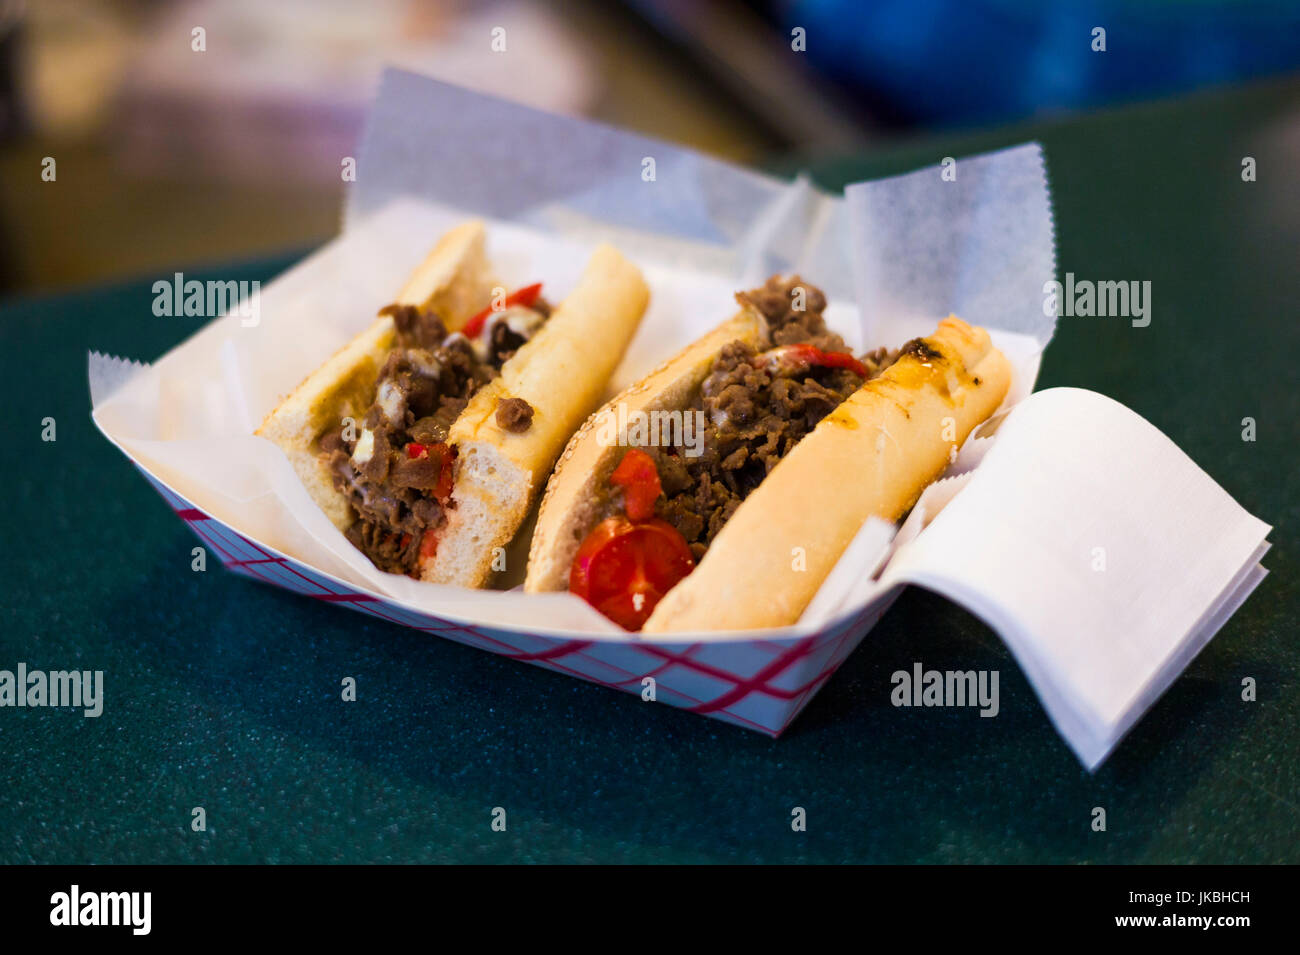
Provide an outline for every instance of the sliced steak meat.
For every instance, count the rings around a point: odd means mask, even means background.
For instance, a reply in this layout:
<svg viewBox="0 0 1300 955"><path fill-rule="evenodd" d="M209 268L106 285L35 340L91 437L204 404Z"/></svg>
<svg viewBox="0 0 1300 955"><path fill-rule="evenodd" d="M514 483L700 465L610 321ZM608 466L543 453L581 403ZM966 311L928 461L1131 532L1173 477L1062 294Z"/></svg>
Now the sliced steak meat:
<svg viewBox="0 0 1300 955"><path fill-rule="evenodd" d="M532 338L549 317L553 310L544 298L539 297L529 306L515 305L491 316L483 333L483 357L486 364L499 371L506 361L513 357L520 347Z"/></svg>
<svg viewBox="0 0 1300 955"><path fill-rule="evenodd" d="M398 346L402 348L418 347L423 348L433 348L441 344L447 335L447 329L439 316L430 310L423 310L411 305L393 304L380 310L379 315L392 315L396 329Z"/></svg>
<svg viewBox="0 0 1300 955"><path fill-rule="evenodd" d="M524 433L531 427L534 410L526 400L512 397L503 400L498 403L495 414L497 424L505 430L514 433Z"/></svg>
<svg viewBox="0 0 1300 955"><path fill-rule="evenodd" d="M320 436L317 444L331 470L335 486L347 497L357 518L345 534L381 570L418 576L420 556L426 535L443 525L450 492L450 468L455 452L446 445L451 426L476 391L499 373L499 367L481 358L463 335L449 336L444 322L434 312L407 305L389 305L380 313L392 316L396 332L394 344L377 375L370 405L357 423L341 424ZM531 418L531 408L511 412L516 423Z"/></svg>
<svg viewBox="0 0 1300 955"><path fill-rule="evenodd" d="M869 373L866 379L850 369L757 361L756 350L739 340L722 347L689 412L702 412L706 428L700 453L692 457L685 446L644 449L654 457L664 493L656 504L656 515L674 525L687 541L698 561L740 504L794 446L868 378L877 376L898 357L882 348L859 358ZM823 315L827 300L822 291L795 278L772 278L761 288L738 294L737 299L758 309L768 321L774 345L811 344L826 352L850 352L841 337L827 329Z"/></svg>
<svg viewBox="0 0 1300 955"><path fill-rule="evenodd" d="M431 415L416 420L409 429L410 437L415 441L426 446L446 442L452 425L468 403L468 398L440 395L438 410Z"/></svg>
<svg viewBox="0 0 1300 955"><path fill-rule="evenodd" d="M390 531L378 524L359 520L350 526L346 532L347 539L361 551L381 570L392 573L409 573L408 568L418 565L420 538L412 534Z"/></svg>

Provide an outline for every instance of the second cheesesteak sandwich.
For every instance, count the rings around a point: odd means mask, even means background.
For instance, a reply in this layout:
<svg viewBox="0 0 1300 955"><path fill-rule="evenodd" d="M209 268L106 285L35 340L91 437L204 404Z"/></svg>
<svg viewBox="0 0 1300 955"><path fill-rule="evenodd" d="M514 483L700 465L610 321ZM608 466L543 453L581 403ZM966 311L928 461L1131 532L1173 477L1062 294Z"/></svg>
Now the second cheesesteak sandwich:
<svg viewBox="0 0 1300 955"><path fill-rule="evenodd" d="M736 295L741 311L602 408L574 435L546 489L532 543L525 589L531 593L570 589L624 628L649 632L762 628L794 624L865 519L872 515L896 522L946 466L953 448L1000 406L1010 384L1010 365L984 332L950 316L929 337L856 357L824 323L825 295L797 278L772 277L762 288ZM613 432L612 423L657 416L681 425L647 444ZM702 424L698 440L685 441L691 420Z"/></svg>

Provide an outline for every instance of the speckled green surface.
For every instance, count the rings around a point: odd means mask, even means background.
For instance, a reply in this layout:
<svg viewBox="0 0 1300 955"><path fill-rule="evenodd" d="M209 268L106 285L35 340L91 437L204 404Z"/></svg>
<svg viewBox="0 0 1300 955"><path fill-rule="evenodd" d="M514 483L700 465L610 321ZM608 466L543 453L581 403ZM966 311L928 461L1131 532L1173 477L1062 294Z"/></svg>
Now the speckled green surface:
<svg viewBox="0 0 1300 955"><path fill-rule="evenodd" d="M1300 715L1296 585L1297 283L1300 193L1295 184L1300 88L1294 83L973 138L928 143L879 158L825 162L818 175L831 185L1035 137L1045 142L1055 191L1061 269L1085 277L1153 281L1153 324L1140 330L1114 320L1065 319L1046 359L1040 385L1084 385L1122 400L1164 430L1250 510L1275 525L1269 578L1094 777L1080 769L997 637L966 613L925 592L907 592L779 742L276 590L221 571L190 571L191 534L89 420L85 368L88 348L152 359L196 329L193 320L152 317L150 280L0 309L5 430L4 612L0 666L104 669L108 700L100 719L58 710L0 709L0 862L369 861L1023 861L1170 862L1300 861ZM889 674L918 660L937 668L1001 670L1001 714L993 720L969 710L896 710L888 704ZM288 259L220 271L220 278L270 278ZM1091 807L1107 807L1108 832L1089 831ZM339 701L342 677L357 677L359 701ZM1258 182L1240 181L1242 156L1258 158ZM808 832L790 831L791 806L807 808ZM42 417L57 418L58 442L39 441ZM206 808L208 832L190 831L191 807ZM1258 442L1242 443L1240 420L1257 418ZM1240 701L1241 679L1258 680L1258 702ZM490 830L494 806L507 809L507 832Z"/></svg>

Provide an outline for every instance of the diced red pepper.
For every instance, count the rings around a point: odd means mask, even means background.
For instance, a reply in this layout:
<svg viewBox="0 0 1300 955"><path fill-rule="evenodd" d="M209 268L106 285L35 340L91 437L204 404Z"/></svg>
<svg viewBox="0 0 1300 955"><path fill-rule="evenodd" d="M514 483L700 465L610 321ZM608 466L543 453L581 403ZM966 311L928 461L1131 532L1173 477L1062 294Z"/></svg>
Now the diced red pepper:
<svg viewBox="0 0 1300 955"><path fill-rule="evenodd" d="M807 367L818 366L834 368L846 368L863 378L869 377L869 372L866 366L848 353L834 352L827 352L807 343L779 346L757 355L754 360L754 364L760 367Z"/></svg>
<svg viewBox="0 0 1300 955"><path fill-rule="evenodd" d="M438 482L434 490L434 496L441 504L445 504L451 495L453 487L453 474L456 451L445 443L440 442L429 448L430 453L436 453L440 456L441 462Z"/></svg>
<svg viewBox="0 0 1300 955"><path fill-rule="evenodd" d="M431 454L439 455L440 463L439 479L434 491L434 497L443 504L450 497L452 488L455 451L448 445L442 442L429 446L415 442L411 442L406 445L406 451L408 458L413 460L425 457Z"/></svg>
<svg viewBox="0 0 1300 955"><path fill-rule="evenodd" d="M440 463L439 480L432 493L440 504L445 505L451 496L453 485L454 464L456 457L456 450L445 443L441 442L423 449L428 453L439 455ZM427 528L421 540L419 556L422 561L433 558L436 554L438 543L437 528Z"/></svg>
<svg viewBox="0 0 1300 955"><path fill-rule="evenodd" d="M500 310L515 306L530 307L539 297L542 286L541 282L518 289L506 297L503 306ZM477 338L482 332L488 318L493 312L499 310L489 306L469 319L460 331L468 338Z"/></svg>
<svg viewBox="0 0 1300 955"><path fill-rule="evenodd" d="M611 483L624 489L624 508L628 518L634 522L644 521L653 517L655 503L661 493L662 488L654 460L646 452L633 447L625 455L610 477Z"/></svg>
<svg viewBox="0 0 1300 955"><path fill-rule="evenodd" d="M694 559L687 542L671 524L656 518L636 523L617 515L601 522L582 542L571 567L569 589L616 623L628 630L639 631L664 595L694 569Z"/></svg>
<svg viewBox="0 0 1300 955"><path fill-rule="evenodd" d="M421 542L419 556L422 561L433 558L436 554L438 543L437 532L435 528L429 528L424 532Z"/></svg>

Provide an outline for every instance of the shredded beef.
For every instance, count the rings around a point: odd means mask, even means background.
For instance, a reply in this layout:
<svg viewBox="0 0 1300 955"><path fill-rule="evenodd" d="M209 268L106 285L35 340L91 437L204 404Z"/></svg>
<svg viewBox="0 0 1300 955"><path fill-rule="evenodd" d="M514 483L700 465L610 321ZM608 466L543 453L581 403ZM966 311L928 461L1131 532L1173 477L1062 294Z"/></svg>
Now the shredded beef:
<svg viewBox="0 0 1300 955"><path fill-rule="evenodd" d="M514 433L522 433L527 431L531 426L534 410L526 400L512 397L499 401L495 415L497 424L505 430Z"/></svg>
<svg viewBox="0 0 1300 955"><path fill-rule="evenodd" d="M930 362L942 359L942 353L932 347L921 337L908 342L900 349L899 357L906 355L914 355L923 362Z"/></svg>
<svg viewBox="0 0 1300 955"><path fill-rule="evenodd" d="M766 317L774 346L807 342L826 351L847 351L843 339L826 329L822 315L826 307L826 298L821 290L804 282L798 275L783 280L779 275L772 277L760 288L736 294L736 301L756 307Z"/></svg>
<svg viewBox="0 0 1300 955"><path fill-rule="evenodd" d="M335 452L342 450L344 446L341 429L326 432L319 440L319 444L320 450L328 455L332 455Z"/></svg>
<svg viewBox="0 0 1300 955"><path fill-rule="evenodd" d="M398 488L412 488L425 491L432 491L437 487L441 474L442 456L426 453L417 458L397 458L390 470L390 478L393 485Z"/></svg>
<svg viewBox="0 0 1300 955"><path fill-rule="evenodd" d="M513 357L519 348L528 341L529 337L514 330L507 321L496 321L491 324L486 345L486 359L488 364L499 371L506 361ZM546 300L539 297L526 309L536 313L543 321L551 316L552 308Z"/></svg>
<svg viewBox="0 0 1300 955"><path fill-rule="evenodd" d="M446 442L452 425L468 403L468 398L441 395L438 410L431 415L419 418L409 429L410 439L426 446Z"/></svg>
<svg viewBox="0 0 1300 955"><path fill-rule="evenodd" d="M523 336L513 331L506 322L497 322L492 325L489 336L488 345L488 360L494 367L499 368L514 355L517 350L526 340Z"/></svg>
<svg viewBox="0 0 1300 955"><path fill-rule="evenodd" d="M351 543L367 555L378 568L393 573L405 573L407 567L417 566L421 537L408 533L391 533L381 526L367 521L357 521L348 528L345 535Z"/></svg>
<svg viewBox="0 0 1300 955"><path fill-rule="evenodd" d="M448 333L440 317L430 310L426 311L410 305L392 304L380 310L380 315L392 315L396 329L398 345L403 348L433 348L442 343Z"/></svg>
<svg viewBox="0 0 1300 955"><path fill-rule="evenodd" d="M687 541L698 561L739 505L794 446L866 380L851 370L756 361L756 350L738 340L722 347L689 412L703 411L706 424L701 454L689 457L685 446L644 449L655 458L663 493L656 506L656 515L674 525ZM785 281L775 276L761 288L737 295L738 300L758 308L767 319L774 345L808 343L828 352L849 352L841 337L826 328L822 314L827 304L823 292L795 276ZM880 349L859 358L874 378L898 357ZM801 287L804 309L799 310L795 292Z"/></svg>
<svg viewBox="0 0 1300 955"><path fill-rule="evenodd" d="M345 535L383 571L418 575L420 550L426 533L443 525L448 491L441 485L444 467L449 467L455 451L445 445L451 425L478 388L492 379L496 370L480 360L463 335L449 339L445 325L435 313L407 305L390 305L380 313L393 316L396 339L376 378L372 402L358 421L333 428L321 436L317 445L330 466L335 486L347 497L357 517ZM371 454L363 462L354 458L360 442L368 442Z"/></svg>

